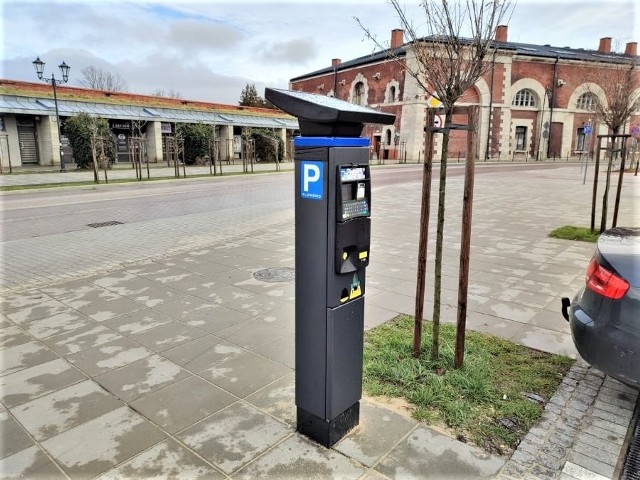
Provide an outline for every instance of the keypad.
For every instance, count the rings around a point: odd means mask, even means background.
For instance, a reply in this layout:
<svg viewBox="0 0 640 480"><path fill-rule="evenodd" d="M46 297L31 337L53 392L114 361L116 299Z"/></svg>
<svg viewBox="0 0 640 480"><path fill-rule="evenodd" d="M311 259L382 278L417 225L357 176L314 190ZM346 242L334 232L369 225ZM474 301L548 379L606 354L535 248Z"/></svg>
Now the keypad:
<svg viewBox="0 0 640 480"><path fill-rule="evenodd" d="M345 220L356 217L365 216L369 216L369 208L367 199L363 199L361 200L357 200L345 202L343 204L343 212L342 219Z"/></svg>

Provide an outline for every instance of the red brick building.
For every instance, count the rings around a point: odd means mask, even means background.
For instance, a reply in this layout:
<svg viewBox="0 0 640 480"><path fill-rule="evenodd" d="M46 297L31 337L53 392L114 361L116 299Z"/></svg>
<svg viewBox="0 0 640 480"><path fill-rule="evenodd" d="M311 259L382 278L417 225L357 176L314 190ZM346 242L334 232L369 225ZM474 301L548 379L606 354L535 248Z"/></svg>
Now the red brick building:
<svg viewBox="0 0 640 480"><path fill-rule="evenodd" d="M611 37L601 39L597 50L508 42L508 26L499 26L496 33L494 53L490 56L491 66L485 75L460 98L459 105L480 105L479 159L540 159L548 157L569 157L593 151L595 134L609 134L607 126L596 121L592 106L594 94L606 102L605 92L595 79L607 82L608 72L629 66L637 86L634 94L640 96L640 73L632 70L640 66L636 42L627 43L624 54L611 52ZM414 78L406 74L403 64L415 61L409 43L405 43L401 29L391 31L390 49L344 62L334 58L330 67L293 78L290 82L290 89L328 95L395 114L397 122L389 126L369 126L363 134L371 138L373 152L380 158L422 158L424 154L424 134L426 101L430 95L421 90ZM451 134L449 154L466 156L466 133L458 131ZM633 115L625 127L627 134L632 125L640 124L640 115ZM466 123L466 118L454 118L454 123ZM440 140L436 135L436 152Z"/></svg>

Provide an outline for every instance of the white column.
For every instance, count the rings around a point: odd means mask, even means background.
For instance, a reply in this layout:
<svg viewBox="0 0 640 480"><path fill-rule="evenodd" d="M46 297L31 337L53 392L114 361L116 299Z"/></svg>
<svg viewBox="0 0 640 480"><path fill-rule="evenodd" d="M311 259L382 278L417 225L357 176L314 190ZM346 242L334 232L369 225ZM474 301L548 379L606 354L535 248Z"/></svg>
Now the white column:
<svg viewBox="0 0 640 480"><path fill-rule="evenodd" d="M163 148L162 143L161 122L154 121L156 122L148 122L146 130L147 150L148 161L151 163L159 163L163 162Z"/></svg>

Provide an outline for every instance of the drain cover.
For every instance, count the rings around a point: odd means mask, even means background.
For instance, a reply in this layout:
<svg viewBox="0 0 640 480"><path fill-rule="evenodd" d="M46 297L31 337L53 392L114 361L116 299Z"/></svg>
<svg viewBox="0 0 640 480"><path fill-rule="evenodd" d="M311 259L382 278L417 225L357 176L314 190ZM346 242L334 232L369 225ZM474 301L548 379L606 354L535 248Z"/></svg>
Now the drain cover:
<svg viewBox="0 0 640 480"><path fill-rule="evenodd" d="M93 228L98 228L103 227L117 225L123 224L123 222L115 221L107 221L109 222L94 223L86 225Z"/></svg>
<svg viewBox="0 0 640 480"><path fill-rule="evenodd" d="M287 267L283 267L281 268L268 268L258 271L253 274L253 277L257 280L270 283L286 282L290 282L294 281L295 277L295 269Z"/></svg>

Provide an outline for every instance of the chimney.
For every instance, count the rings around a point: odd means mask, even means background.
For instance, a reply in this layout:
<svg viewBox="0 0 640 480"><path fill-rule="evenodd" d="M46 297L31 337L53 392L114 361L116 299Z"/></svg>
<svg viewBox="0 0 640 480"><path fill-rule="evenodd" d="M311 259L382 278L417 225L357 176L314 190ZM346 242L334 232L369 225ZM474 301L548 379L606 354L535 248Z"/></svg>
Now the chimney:
<svg viewBox="0 0 640 480"><path fill-rule="evenodd" d="M337 66L341 64L341 59L339 58L334 58L331 63L333 67Z"/></svg>
<svg viewBox="0 0 640 480"><path fill-rule="evenodd" d="M610 53L611 51L611 46L612 38L610 37L605 37L601 38L599 43L598 52L603 53Z"/></svg>
<svg viewBox="0 0 640 480"><path fill-rule="evenodd" d="M507 42L508 40L508 26L506 25L498 25L496 29L495 37L495 41L500 42Z"/></svg>
<svg viewBox="0 0 640 480"><path fill-rule="evenodd" d="M404 43L404 31L401 29L393 29L391 33L391 39L390 48L396 48L401 47Z"/></svg>
<svg viewBox="0 0 640 480"><path fill-rule="evenodd" d="M630 42L626 44L625 53L626 56L637 56L637 42Z"/></svg>

